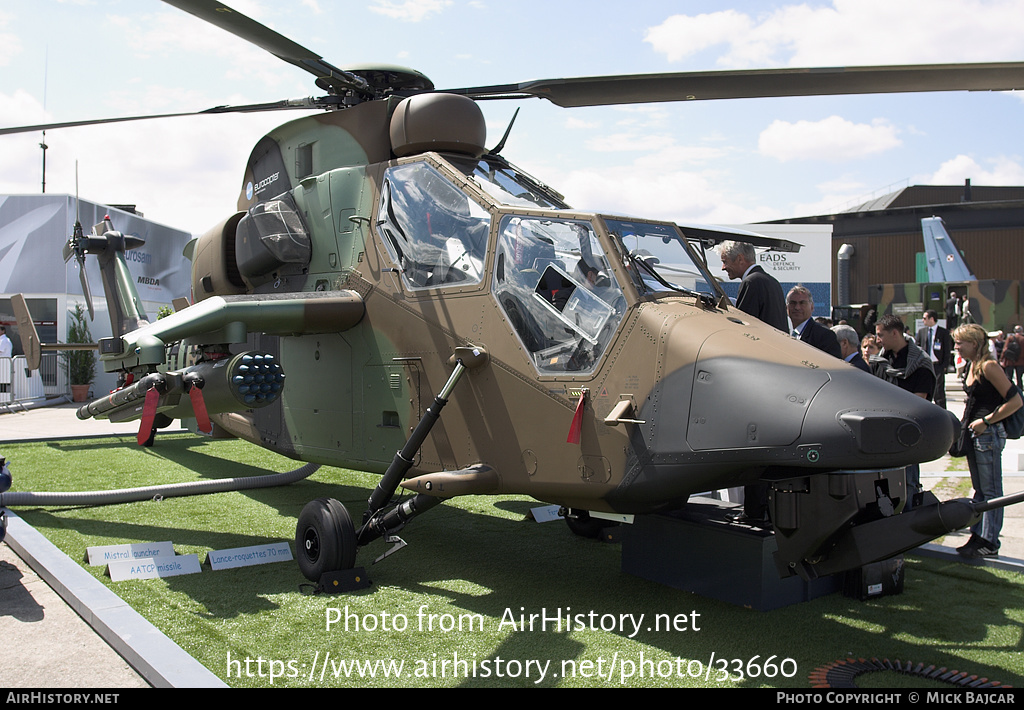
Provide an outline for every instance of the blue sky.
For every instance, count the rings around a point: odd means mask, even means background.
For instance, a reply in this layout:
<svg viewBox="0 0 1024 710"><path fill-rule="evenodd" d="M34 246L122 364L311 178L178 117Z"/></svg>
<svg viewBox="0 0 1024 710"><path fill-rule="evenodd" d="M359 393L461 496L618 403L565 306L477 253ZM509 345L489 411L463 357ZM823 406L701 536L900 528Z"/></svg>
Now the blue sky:
<svg viewBox="0 0 1024 710"><path fill-rule="evenodd" d="M541 100L483 103L491 144L496 143L517 105L523 109L503 154L557 189L576 207L688 222L738 223L831 212L903 184L958 184L969 177L975 185L1024 185L1024 93L951 93L726 101L563 110ZM428 75L439 88L495 84L554 77L750 68L1024 60L1024 4L1016 0L812 0L802 3L531 0L498 3L493 0L234 0L231 5L339 65L376 62L412 66ZM158 0L6 0L0 7L0 125L193 110L222 104L269 101L318 93L309 75ZM74 193L76 159L83 199L135 204L152 219L198 233L233 212L247 155L264 132L293 115L277 113L252 116L211 116L48 132L47 192ZM32 193L41 190L40 135L0 136L0 193Z"/></svg>

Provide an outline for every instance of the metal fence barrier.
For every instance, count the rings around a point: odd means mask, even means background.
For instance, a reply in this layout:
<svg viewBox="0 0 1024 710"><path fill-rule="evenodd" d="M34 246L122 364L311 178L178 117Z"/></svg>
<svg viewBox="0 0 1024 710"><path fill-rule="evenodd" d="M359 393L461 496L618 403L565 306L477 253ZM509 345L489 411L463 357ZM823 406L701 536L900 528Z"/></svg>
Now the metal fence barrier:
<svg viewBox="0 0 1024 710"><path fill-rule="evenodd" d="M27 371L25 356L0 359L0 404L7 404L15 402L25 402L69 394L70 390L65 369L61 366L58 353L51 352L42 354L40 369L36 371Z"/></svg>

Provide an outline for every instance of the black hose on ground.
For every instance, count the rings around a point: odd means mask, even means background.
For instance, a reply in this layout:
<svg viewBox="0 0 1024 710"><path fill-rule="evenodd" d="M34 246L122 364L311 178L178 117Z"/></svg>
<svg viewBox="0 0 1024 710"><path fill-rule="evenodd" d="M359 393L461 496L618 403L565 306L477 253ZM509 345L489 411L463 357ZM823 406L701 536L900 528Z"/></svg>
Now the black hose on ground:
<svg viewBox="0 0 1024 710"><path fill-rule="evenodd" d="M106 505L149 500L159 496L164 498L247 490L287 485L308 477L319 468L319 464L308 463L290 472L205 481L172 484L107 491L61 492L14 492L0 493L0 507L33 505L41 506L86 505Z"/></svg>

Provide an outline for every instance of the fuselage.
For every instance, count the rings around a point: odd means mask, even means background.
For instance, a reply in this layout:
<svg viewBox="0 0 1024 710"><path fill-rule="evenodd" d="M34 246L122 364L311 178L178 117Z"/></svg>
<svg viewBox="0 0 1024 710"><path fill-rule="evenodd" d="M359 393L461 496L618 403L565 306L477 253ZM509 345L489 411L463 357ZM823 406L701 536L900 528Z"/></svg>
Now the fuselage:
<svg viewBox="0 0 1024 710"><path fill-rule="evenodd" d="M288 378L279 399L266 406L214 413L212 418L231 434L305 461L383 472L450 374L455 348L472 344L487 352L487 364L473 369L455 389L440 421L417 454L409 476L487 465L497 472L498 486L483 492L524 494L574 508L641 513L674 506L694 493L769 477L784 478L843 469L886 468L934 459L946 451L954 431L946 412L789 337L731 307L682 229L668 223L574 211L555 192L484 149L474 130L438 128L444 139L432 143L414 124L386 132L395 99L288 123L261 141L250 160L237 214L204 235L192 249L194 302L217 296L261 308L279 300L335 295L345 308L335 329L321 317L314 327L300 319L281 321L271 332L254 324L186 336L200 360L214 349L272 354ZM137 332L157 339L170 331L156 323ZM199 323L186 310L179 314L184 324ZM186 347L175 366L186 367Z"/></svg>

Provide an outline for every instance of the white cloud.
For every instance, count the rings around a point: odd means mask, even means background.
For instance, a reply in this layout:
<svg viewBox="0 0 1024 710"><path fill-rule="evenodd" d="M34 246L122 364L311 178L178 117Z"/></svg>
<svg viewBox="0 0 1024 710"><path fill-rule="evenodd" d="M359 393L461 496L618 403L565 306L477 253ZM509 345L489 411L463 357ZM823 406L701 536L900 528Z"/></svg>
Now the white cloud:
<svg viewBox="0 0 1024 710"><path fill-rule="evenodd" d="M776 210L755 204L740 204L730 194L729 175L715 168L697 168L693 165L683 166L670 164L660 159L660 154L650 154L625 164L567 170L556 164L532 164L529 171L562 192L570 205L577 209L679 222L700 223L742 223L785 217Z"/></svg>
<svg viewBox="0 0 1024 710"><path fill-rule="evenodd" d="M0 94L0 124L5 126L12 125L34 125L52 120L50 116L44 112L42 105L30 94L22 89L16 89L12 95Z"/></svg>
<svg viewBox="0 0 1024 710"><path fill-rule="evenodd" d="M656 52L664 54L670 62L679 61L710 47L720 44L728 44L736 37L750 34L753 23L750 17L733 10L693 16L681 15L674 15L665 20L662 24L648 29L644 40L652 45Z"/></svg>
<svg viewBox="0 0 1024 710"><path fill-rule="evenodd" d="M694 16L674 15L648 30L645 40L672 63L719 45L725 50L717 61L722 67L801 66L919 62L999 61L1019 57L1024 49L1024 38L1018 30L1024 22L1024 5L1017 0L833 0L829 6L787 5L756 17L730 10Z"/></svg>
<svg viewBox="0 0 1024 710"><path fill-rule="evenodd" d="M0 13L0 66L7 66L12 58L20 53L22 48L20 40L16 34L2 31L10 21L11 17L8 13Z"/></svg>
<svg viewBox="0 0 1024 710"><path fill-rule="evenodd" d="M665 219L677 218L684 214L705 214L717 205L721 196L711 186L707 177L695 172L679 171L663 171L655 172L630 166L620 166L598 170L577 170L563 176L558 183L570 204L580 209L597 209L601 211Z"/></svg>
<svg viewBox="0 0 1024 710"><path fill-rule="evenodd" d="M997 186L1008 185L1024 185L1024 167L1019 158L1011 158L1003 155L985 161L989 167L985 168L972 157L961 154L943 163L935 173L923 179L924 184L947 185L962 184L965 179L971 179L972 184Z"/></svg>
<svg viewBox="0 0 1024 710"><path fill-rule="evenodd" d="M596 137L588 140L586 145L588 150L599 152L652 151L663 149L672 144L672 136L653 134L620 133Z"/></svg>
<svg viewBox="0 0 1024 710"><path fill-rule="evenodd" d="M798 121L794 123L776 120L759 135L759 153L782 161L797 160L822 160L840 162L883 152L901 145L896 128L881 119L869 124L856 124L835 115L819 121Z"/></svg>
<svg viewBox="0 0 1024 710"><path fill-rule="evenodd" d="M687 166L692 167L706 164L712 161L725 157L729 151L724 149L702 146L676 145L669 144L664 146L656 152L636 158L635 164L639 167L649 167L655 170L659 169L670 170Z"/></svg>
<svg viewBox="0 0 1024 710"><path fill-rule="evenodd" d="M598 122L586 121L568 115L564 123L565 128L572 130L589 129L597 128L600 124Z"/></svg>
<svg viewBox="0 0 1024 710"><path fill-rule="evenodd" d="M47 193L74 194L76 160L82 198L104 203L135 203L151 220L200 233L234 212L241 186L246 159L257 140L281 119L274 113L226 116L203 116L65 129L47 133ZM38 133L0 136L0 149L5 157L0 167L0 194L39 193L41 166ZM0 106L6 106L9 98L0 94ZM37 122L38 106L32 120L18 123Z"/></svg>
<svg viewBox="0 0 1024 710"><path fill-rule="evenodd" d="M409 22L419 22L433 15L438 14L453 4L452 0L406 0L402 2L395 2L391 0L374 0L368 9L391 18Z"/></svg>
<svg viewBox="0 0 1024 710"><path fill-rule="evenodd" d="M282 62L274 60L266 51L247 41L184 12L173 10L152 15L108 16L108 20L119 36L125 38L124 43L143 59L148 59L154 55L172 57L193 56L216 57L221 63L211 67L211 72L222 72L226 80L247 80L270 88L279 87L295 75L295 71ZM246 14L257 18L263 14L257 4L248 2Z"/></svg>

